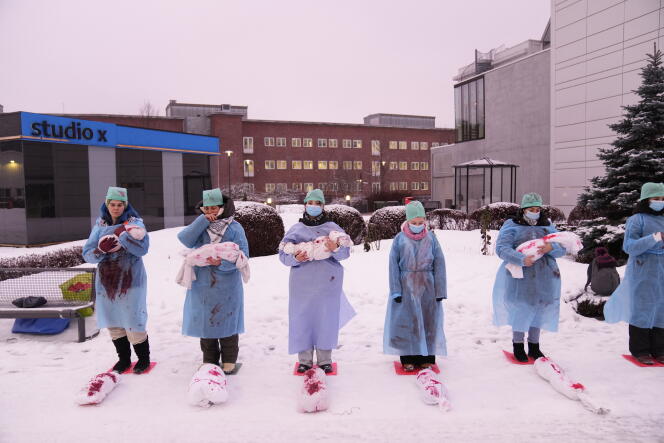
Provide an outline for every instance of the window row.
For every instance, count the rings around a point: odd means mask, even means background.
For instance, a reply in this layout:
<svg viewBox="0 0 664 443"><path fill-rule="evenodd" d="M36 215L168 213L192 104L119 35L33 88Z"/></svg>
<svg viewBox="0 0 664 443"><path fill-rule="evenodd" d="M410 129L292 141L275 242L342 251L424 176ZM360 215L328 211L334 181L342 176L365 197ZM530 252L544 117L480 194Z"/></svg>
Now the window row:
<svg viewBox="0 0 664 443"><path fill-rule="evenodd" d="M351 161L349 160L340 162L335 160L319 160L315 162L312 160L291 160L291 169L296 170L313 170L315 163L318 170L338 170L340 165L343 170L363 170L363 161ZM429 162L413 162L401 161L391 161L389 164L389 170L398 170L429 171ZM267 170L288 170L288 160L264 160L264 168ZM244 161L244 177L253 177L255 169L254 161L248 159ZM372 176L381 176L381 162L372 160L371 164ZM384 167L388 166L386 161Z"/></svg>
<svg viewBox="0 0 664 443"><path fill-rule="evenodd" d="M289 191L300 192L307 192L314 189L314 183L291 183L290 188L287 183L265 183L265 192L285 192ZM355 181L351 182L343 182L339 183L335 182L331 183L318 183L317 188L324 191L335 192L345 192L354 191L361 192L363 183L360 181Z"/></svg>
<svg viewBox="0 0 664 443"><path fill-rule="evenodd" d="M263 144L266 147L287 147L287 138L283 137L264 137ZM316 146L320 148L338 148L338 139L334 138L316 138ZM314 143L314 138L291 138L291 147L313 147ZM363 141L359 139L342 139L342 148L351 149L361 149L363 146ZM398 150L407 150L409 147L409 142L405 141L389 141L388 144L389 149ZM243 137L243 153L253 153L254 147L254 137ZM429 142L421 141L410 141L410 150L429 150ZM380 155L381 149L381 140L371 140L372 155ZM432 142L431 147L439 146L439 142Z"/></svg>
<svg viewBox="0 0 664 443"><path fill-rule="evenodd" d="M405 191L409 190L408 186L408 182L389 182L389 191ZM424 182L410 182L410 190L429 190L429 182L422 181Z"/></svg>

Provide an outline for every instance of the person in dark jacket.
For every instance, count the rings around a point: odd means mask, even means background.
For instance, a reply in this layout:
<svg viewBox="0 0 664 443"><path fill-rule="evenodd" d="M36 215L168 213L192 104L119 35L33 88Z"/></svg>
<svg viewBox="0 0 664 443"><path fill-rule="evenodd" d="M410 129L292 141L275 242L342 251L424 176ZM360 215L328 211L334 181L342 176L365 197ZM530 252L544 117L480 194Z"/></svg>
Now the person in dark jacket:
<svg viewBox="0 0 664 443"><path fill-rule="evenodd" d="M587 271L587 281L584 290L588 290L589 285L594 293L601 296L610 296L620 284L620 278L616 269L617 263L615 259L609 254L607 249L603 247L599 247L595 249L595 257L588 266Z"/></svg>

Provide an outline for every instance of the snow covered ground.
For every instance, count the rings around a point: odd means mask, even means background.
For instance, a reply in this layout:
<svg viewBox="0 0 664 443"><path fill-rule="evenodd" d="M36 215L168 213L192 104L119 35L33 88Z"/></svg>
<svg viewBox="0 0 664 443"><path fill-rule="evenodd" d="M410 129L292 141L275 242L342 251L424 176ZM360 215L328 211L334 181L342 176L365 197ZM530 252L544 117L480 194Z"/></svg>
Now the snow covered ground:
<svg viewBox="0 0 664 443"><path fill-rule="evenodd" d="M180 227L151 233L151 251L145 258L149 279L149 330L152 360L160 362L148 376L126 375L100 407L81 407L73 403L77 392L94 374L108 369L117 359L107 331L83 344L63 341L64 335L48 337L17 335L10 332L13 320L0 320L0 442L86 441L241 442L375 441L380 442L441 441L662 441L664 368L638 368L619 356L627 351L627 324L612 325L578 316L563 302L559 333L542 332L542 349L586 387L599 405L612 409L608 416L596 416L559 394L535 374L533 367L508 364L500 350L511 348L510 330L491 325L491 289L499 262L497 257L479 255L479 232L436 231L447 259L448 299L444 303L449 357L438 359L442 378L449 391L454 410L445 413L420 401L413 377L394 375L391 356L382 355L382 333L388 289L387 262L391 241L382 241L380 251L363 252L361 244L346 262L345 291L358 314L341 332L339 349L333 355L339 366L339 376L328 378L332 403L329 411L306 415L296 412L296 397L302 378L291 375L295 358L287 354L288 269L274 256L250 259L252 279L245 287L245 320L247 333L240 337L241 372L229 378L230 399L226 404L206 409L189 406L186 401L187 384L202 360L197 339L180 335L184 289L173 282L181 262L176 234ZM586 266L562 258L563 297L579 291L585 282ZM297 211L282 211L286 229L299 218ZM1 249L0 257L38 251Z"/></svg>

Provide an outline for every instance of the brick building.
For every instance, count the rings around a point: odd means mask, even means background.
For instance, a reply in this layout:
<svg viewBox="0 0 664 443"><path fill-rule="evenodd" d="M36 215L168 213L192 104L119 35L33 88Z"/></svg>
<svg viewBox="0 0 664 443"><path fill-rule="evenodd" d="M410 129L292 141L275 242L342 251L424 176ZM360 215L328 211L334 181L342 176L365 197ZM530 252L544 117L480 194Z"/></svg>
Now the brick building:
<svg viewBox="0 0 664 443"><path fill-rule="evenodd" d="M383 191L415 196L425 200L431 193L430 148L454 142L454 129L435 128L435 117L389 114L373 114L365 117L364 124L348 124L248 119L246 106L194 104L179 103L172 99L166 108L166 116L151 117L119 115L83 115L86 119L158 129L217 136L220 141L220 155L210 157L210 173L212 185L227 189L230 183L237 197L239 192L258 194L265 198L286 193L301 193L313 188L322 188L330 200L348 195L361 199Z"/></svg>
<svg viewBox="0 0 664 443"><path fill-rule="evenodd" d="M362 198L381 191L394 191L423 198L430 196L430 147L454 142L454 130L434 127L434 117L385 114L373 114L365 118L365 124L347 124L247 119L247 108L242 106L185 104L171 100L166 110L167 117L184 118L184 131L218 136L220 140L220 156L212 159L213 182L224 188L244 183L247 190L267 196L288 192L304 192L313 188L322 188L331 200L349 195Z"/></svg>

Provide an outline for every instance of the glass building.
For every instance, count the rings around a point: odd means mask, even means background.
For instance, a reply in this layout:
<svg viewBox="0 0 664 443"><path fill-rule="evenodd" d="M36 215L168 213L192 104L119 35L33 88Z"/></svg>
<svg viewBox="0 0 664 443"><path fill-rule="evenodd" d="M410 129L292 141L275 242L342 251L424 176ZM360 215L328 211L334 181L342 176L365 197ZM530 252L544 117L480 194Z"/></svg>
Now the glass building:
<svg viewBox="0 0 664 443"><path fill-rule="evenodd" d="M108 186L120 186L128 189L130 203L141 214L149 231L183 225L194 217L195 205L201 199L202 190L211 186L210 156L219 155L219 139L215 137L149 129L83 120L51 115L17 112L0 115L0 245L35 245L82 239L87 237L103 203Z"/></svg>

